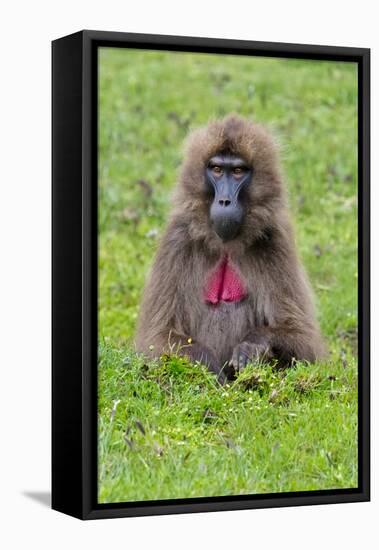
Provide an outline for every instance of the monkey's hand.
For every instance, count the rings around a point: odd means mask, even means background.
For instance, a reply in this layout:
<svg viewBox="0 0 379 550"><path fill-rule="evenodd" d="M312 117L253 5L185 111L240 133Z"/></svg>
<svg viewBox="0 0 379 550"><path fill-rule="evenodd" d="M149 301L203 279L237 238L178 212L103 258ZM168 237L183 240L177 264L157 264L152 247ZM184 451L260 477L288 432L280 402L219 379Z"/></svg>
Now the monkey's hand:
<svg viewBox="0 0 379 550"><path fill-rule="evenodd" d="M220 367L216 359L211 351L207 348L198 343L192 343L194 344L184 346L180 349L179 353L186 356L193 362L197 361L206 366L209 370L217 375L218 381L223 385L226 381L226 376L223 371Z"/></svg>
<svg viewBox="0 0 379 550"><path fill-rule="evenodd" d="M272 354L269 345L263 341L257 343L245 341L235 346L233 352L232 357L228 364L233 367L236 374L242 371L246 366L249 362L262 361L267 361L272 358Z"/></svg>

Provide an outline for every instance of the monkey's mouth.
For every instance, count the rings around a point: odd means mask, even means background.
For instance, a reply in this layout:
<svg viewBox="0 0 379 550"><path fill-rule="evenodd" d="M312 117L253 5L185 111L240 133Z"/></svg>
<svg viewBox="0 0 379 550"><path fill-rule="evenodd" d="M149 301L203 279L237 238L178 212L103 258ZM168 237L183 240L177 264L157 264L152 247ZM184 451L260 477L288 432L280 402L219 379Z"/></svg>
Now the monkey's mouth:
<svg viewBox="0 0 379 550"><path fill-rule="evenodd" d="M239 233L241 228L242 222L239 217L231 216L219 215L215 214L217 215L211 216L211 223L214 230L219 237L224 241L228 241L233 239L237 237Z"/></svg>

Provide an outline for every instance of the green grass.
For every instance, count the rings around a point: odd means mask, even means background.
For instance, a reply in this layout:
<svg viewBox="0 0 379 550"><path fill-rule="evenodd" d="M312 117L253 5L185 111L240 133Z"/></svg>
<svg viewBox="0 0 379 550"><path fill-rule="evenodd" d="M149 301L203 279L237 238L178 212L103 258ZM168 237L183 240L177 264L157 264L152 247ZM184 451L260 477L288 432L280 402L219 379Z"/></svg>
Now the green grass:
<svg viewBox="0 0 379 550"><path fill-rule="evenodd" d="M108 502L354 487L357 483L357 371L356 348L357 303L357 65L345 63L106 49L100 51L99 126L99 437L99 502ZM189 129L234 111L269 125L283 144L282 158L295 226L299 251L315 290L321 327L331 353L328 362L316 365L302 365L283 373L266 366L252 366L232 386L220 388L203 368L174 357L146 365L134 354L133 337L143 285L170 208L167 199L173 187L181 159L181 145Z"/></svg>

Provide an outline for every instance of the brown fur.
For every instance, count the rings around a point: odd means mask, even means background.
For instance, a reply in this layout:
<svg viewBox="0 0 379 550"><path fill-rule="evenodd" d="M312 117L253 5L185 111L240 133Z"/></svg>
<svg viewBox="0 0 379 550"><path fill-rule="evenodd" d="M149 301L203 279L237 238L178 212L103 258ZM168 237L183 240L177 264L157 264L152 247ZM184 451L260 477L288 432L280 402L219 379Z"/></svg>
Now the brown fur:
<svg viewBox="0 0 379 550"><path fill-rule="evenodd" d="M277 357L280 361L288 363L294 358L313 362L324 355L324 347L315 316L311 291L305 274L297 258L292 227L289 219L286 195L282 180L275 143L267 131L261 126L233 114L224 119L211 122L207 127L194 131L188 138L185 157L175 195L171 217L157 253L144 293L136 339L137 349L142 352L158 355L176 345L185 345L182 351L192 358L201 360L217 373L229 360L236 368L235 356L242 352L250 359L259 356L268 358ZM210 157L221 151L227 151L243 158L253 169L253 179L248 189L249 197L242 230L236 239L224 243L210 227L209 216L210 201L204 190L204 171ZM221 303L215 307L204 302L202 296L205 281L209 273L226 252L248 289L248 297L239 303Z"/></svg>

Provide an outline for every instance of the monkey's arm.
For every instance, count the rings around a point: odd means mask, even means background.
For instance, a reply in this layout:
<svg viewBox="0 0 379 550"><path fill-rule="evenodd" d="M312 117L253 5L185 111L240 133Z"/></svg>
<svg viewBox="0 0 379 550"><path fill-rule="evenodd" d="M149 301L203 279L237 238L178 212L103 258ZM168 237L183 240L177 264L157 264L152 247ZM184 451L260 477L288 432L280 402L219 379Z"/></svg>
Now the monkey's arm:
<svg viewBox="0 0 379 550"><path fill-rule="evenodd" d="M312 363L325 355L325 349L317 327L303 319L303 323L296 325L292 318L288 318L286 322L272 326L263 327L255 330L250 334L246 336L244 340L234 348L232 357L229 363L236 371L242 370L250 361L261 361L266 362L276 358L281 366L289 366L293 359L308 361Z"/></svg>
<svg viewBox="0 0 379 550"><path fill-rule="evenodd" d="M193 362L198 361L207 366L210 370L218 375L220 381L224 382L224 375L218 365L213 353L206 347L194 341L186 331L181 320L185 315L183 293L183 279L193 258L186 227L177 223L170 223L163 237L148 279L144 292L144 297L141 307L136 337L136 346L137 350L153 357L159 356L163 353L175 352L188 357Z"/></svg>
<svg viewBox="0 0 379 550"><path fill-rule="evenodd" d="M274 232L269 240L261 244L260 248L255 248L252 263L256 265L258 270L255 274L255 278L263 282L260 291L267 296L264 307L263 314L264 320L260 326L252 327L250 331L234 349L231 357L230 364L235 370L239 370L245 366L248 361L259 360L268 361L275 358L282 366L290 365L293 359L313 362L325 356L326 352L315 315L311 288L306 275L297 257L292 227L288 219L283 218L281 227Z"/></svg>
<svg viewBox="0 0 379 550"><path fill-rule="evenodd" d="M146 346L139 346L139 350L153 357L158 357L164 353L175 353L187 357L192 362L198 362L206 366L212 372L217 375L219 382L223 384L227 379L226 373L219 365L213 353L208 348L201 344L193 341L190 337L178 333L174 330L167 327L152 338L148 340L152 342L146 350Z"/></svg>
<svg viewBox="0 0 379 550"><path fill-rule="evenodd" d="M294 302L288 303L286 308L282 309L276 320L270 325L258 328L249 333L242 342L235 347L229 364L237 371L243 370L247 363L255 360L264 361L277 360L280 366L289 366L293 360L302 360L313 362L325 356L325 348L317 324L312 317L303 310Z"/></svg>
<svg viewBox="0 0 379 550"><path fill-rule="evenodd" d="M175 342L174 346L170 345L172 350L180 355L186 356L192 362L198 362L204 365L212 372L217 375L218 381L223 384L227 380L227 376L223 369L220 366L211 350L202 344L194 341L190 338L171 331L169 337L170 342Z"/></svg>
<svg viewBox="0 0 379 550"><path fill-rule="evenodd" d="M235 370L239 370L245 366L247 362L255 360L269 361L275 358L281 366L287 366L291 364L293 359L313 362L324 357L326 353L315 314L311 289L305 273L300 266L294 253L289 250L286 254L271 254L270 272L265 275L268 299L264 316L267 322L262 326L253 327L238 345L234 347L230 363ZM281 250L286 250L284 244Z"/></svg>

